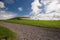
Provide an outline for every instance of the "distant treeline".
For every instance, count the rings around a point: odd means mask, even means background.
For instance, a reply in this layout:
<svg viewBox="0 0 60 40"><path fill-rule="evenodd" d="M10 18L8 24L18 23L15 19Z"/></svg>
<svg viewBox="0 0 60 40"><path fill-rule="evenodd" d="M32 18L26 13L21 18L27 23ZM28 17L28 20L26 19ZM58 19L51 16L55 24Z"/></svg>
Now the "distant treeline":
<svg viewBox="0 0 60 40"><path fill-rule="evenodd" d="M15 19L20 20L24 18L30 18L28 17L15 17L10 19Z"/></svg>

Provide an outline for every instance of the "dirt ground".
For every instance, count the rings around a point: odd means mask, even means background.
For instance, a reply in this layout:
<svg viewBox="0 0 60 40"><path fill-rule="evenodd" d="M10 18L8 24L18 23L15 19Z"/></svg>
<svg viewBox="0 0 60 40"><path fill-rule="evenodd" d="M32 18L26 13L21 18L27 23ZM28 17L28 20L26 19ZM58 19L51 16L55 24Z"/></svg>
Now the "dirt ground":
<svg viewBox="0 0 60 40"><path fill-rule="evenodd" d="M43 28L31 26L19 24L8 23L4 22L0 22L0 26L1 25L8 28L13 31L17 33L17 39L15 40L60 40L60 29L56 29L48 28Z"/></svg>

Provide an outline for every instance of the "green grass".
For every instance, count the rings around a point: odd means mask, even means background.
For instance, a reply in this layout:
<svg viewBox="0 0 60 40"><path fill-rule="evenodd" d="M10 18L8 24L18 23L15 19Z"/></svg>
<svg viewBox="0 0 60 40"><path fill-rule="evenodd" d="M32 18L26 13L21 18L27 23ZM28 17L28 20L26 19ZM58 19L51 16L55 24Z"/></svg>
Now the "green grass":
<svg viewBox="0 0 60 40"><path fill-rule="evenodd" d="M0 39L2 39L6 37L7 37L7 40L15 40L16 36L16 33L13 32L7 28L6 28L2 26L0 26Z"/></svg>
<svg viewBox="0 0 60 40"><path fill-rule="evenodd" d="M22 20L13 19L9 20L3 20L6 22L14 23L21 24L32 25L33 26L42 27L55 28L60 28L60 20Z"/></svg>

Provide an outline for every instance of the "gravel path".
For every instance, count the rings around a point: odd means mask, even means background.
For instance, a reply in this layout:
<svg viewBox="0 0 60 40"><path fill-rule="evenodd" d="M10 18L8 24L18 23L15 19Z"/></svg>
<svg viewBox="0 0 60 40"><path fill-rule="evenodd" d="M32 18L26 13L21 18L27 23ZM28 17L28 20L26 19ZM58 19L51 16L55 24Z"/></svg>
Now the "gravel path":
<svg viewBox="0 0 60 40"><path fill-rule="evenodd" d="M60 29L56 29L46 28L35 27L26 25L16 24L3 22L0 22L0 25L2 25L8 28L17 33L17 40L60 40Z"/></svg>

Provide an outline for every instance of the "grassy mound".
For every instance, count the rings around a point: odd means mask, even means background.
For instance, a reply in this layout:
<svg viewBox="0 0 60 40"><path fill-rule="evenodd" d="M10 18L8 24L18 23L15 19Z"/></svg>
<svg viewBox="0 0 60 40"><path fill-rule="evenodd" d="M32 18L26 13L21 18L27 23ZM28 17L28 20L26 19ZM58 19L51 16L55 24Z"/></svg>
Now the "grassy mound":
<svg viewBox="0 0 60 40"><path fill-rule="evenodd" d="M42 27L55 28L60 28L60 20L20 20L13 19L9 20L4 20L4 22L7 22L20 24L31 25L35 26Z"/></svg>
<svg viewBox="0 0 60 40"><path fill-rule="evenodd" d="M7 28L6 28L2 26L0 26L0 40L4 40L2 39L9 40L15 40L16 36L16 34Z"/></svg>

